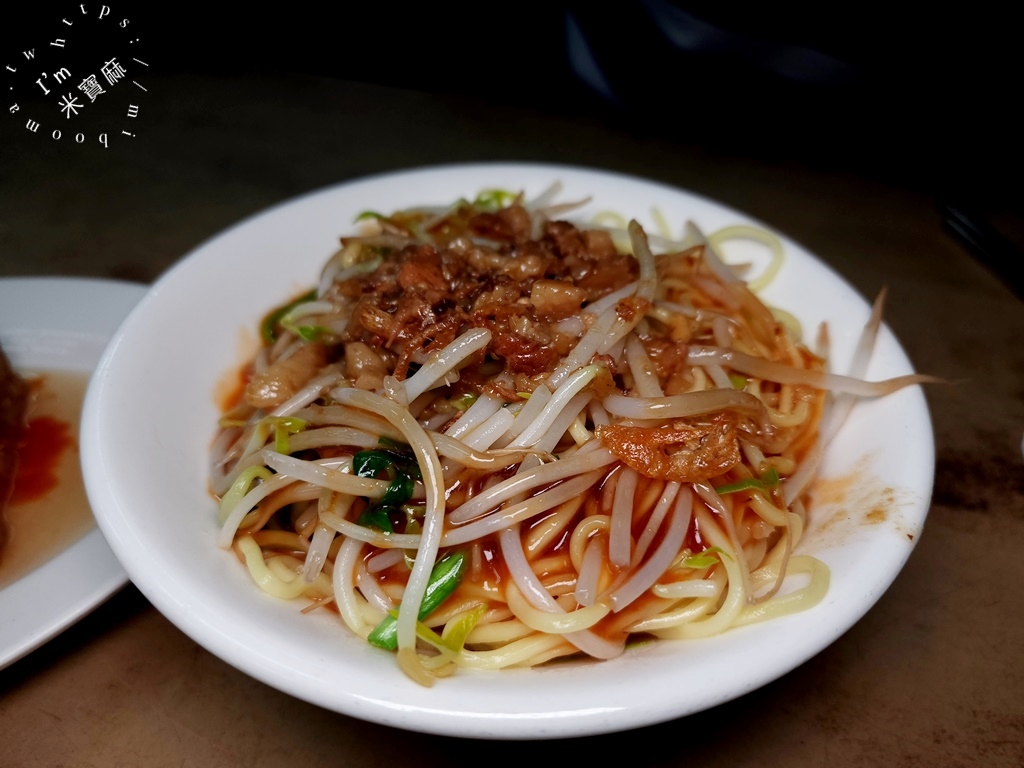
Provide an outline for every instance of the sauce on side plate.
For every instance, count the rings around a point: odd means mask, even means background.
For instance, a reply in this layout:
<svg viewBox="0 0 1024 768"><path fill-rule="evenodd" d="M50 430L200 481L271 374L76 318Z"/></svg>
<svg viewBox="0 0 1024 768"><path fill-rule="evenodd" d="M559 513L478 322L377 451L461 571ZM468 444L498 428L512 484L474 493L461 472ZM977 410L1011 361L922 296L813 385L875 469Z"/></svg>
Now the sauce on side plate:
<svg viewBox="0 0 1024 768"><path fill-rule="evenodd" d="M11 494L3 511L7 535L0 554L0 588L12 583L59 553L78 540L93 527L94 521L85 492L80 465L79 442L79 424L88 374L68 371L22 372L30 387L25 429L18 454L18 463Z"/></svg>

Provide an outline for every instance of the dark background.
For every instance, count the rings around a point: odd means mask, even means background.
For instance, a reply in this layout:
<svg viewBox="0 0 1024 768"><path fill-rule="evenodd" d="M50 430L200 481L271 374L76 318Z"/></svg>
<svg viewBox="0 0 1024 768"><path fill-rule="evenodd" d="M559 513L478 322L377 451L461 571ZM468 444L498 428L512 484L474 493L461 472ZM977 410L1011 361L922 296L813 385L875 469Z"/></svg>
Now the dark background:
<svg viewBox="0 0 1024 768"><path fill-rule="evenodd" d="M526 1L485 5L461 2L404 7L368 2L323 7L294 2L269 5L108 1L104 3L47 3L23 8L0 25L0 64L24 65L20 50L32 46L51 54L47 39L59 33L62 12L91 36L108 35L125 43L125 31L139 30L138 47L125 48L151 64L148 76L184 75L228 81L236 75L304 75L388 86L474 103L525 108L544 115L599 121L638 140L667 141L717 157L804 166L825 173L850 174L932 195L938 214L966 233L975 253L1022 297L1024 284L1014 273L1024 244L1019 215L1024 209L1024 163L1017 112L1023 74L1017 29L1008 14L974 2L949 11L909 12L884 3L826 4L812 11L771 4L669 0L594 3ZM0 139L25 142L24 115L0 114ZM96 120L98 108L75 119L90 137L105 130L117 136L124 126ZM283 108L279 97L255 104L244 104L266 114ZM163 110L188 109L188 103L162 103ZM416 125L398 126L415 141ZM124 32L115 26L122 17L132 22ZM141 95L126 83L118 93ZM225 102L224 112L244 106ZM494 132L517 128L493 124ZM92 55L105 46L91 42ZM95 19L109 8L102 25Z"/></svg>
<svg viewBox="0 0 1024 768"><path fill-rule="evenodd" d="M1023 154L1016 145L1019 121L1014 115L1022 73L1016 28L1005 13L987 13L982 6L914 14L894 10L892 3L825 4L813 12L772 3L691 2L687 0L546 3L530 1L503 4L451 3L396 9L381 3L357 3L335 11L309 10L297 4L209 20L198 3L175 4L162 64L226 76L239 69L285 70L465 96L492 102L534 106L557 112L593 112L636 133L664 136L725 152L798 158L810 164L858 167L908 183L928 185L944 194L985 196L1012 192ZM603 95L588 87L570 61L568 40L573 26L584 39L609 89ZM671 31L688 40L673 45Z"/></svg>
<svg viewBox="0 0 1024 768"><path fill-rule="evenodd" d="M275 3L265 6L184 2L126 3L84 3L91 17L109 6L111 20L127 16L147 37L139 42L159 70L226 78L239 72L298 73L379 84L569 114L590 113L637 134L664 137L726 153L792 159L823 167L849 168L949 195L1020 200L1017 178L1024 165L1017 143L1020 122L1012 115L1020 98L1021 63L1016 28L1006 12L990 12L982 5L909 14L882 3L824 4L814 12L771 4L645 0L641 2L546 2L424 4L410 8L370 2L319 7L300 3ZM0 31L0 51L9 59L30 42L29 29L51 30L60 4L47 3L6 18ZM570 60L570 36L584 41L604 82L603 94L587 84ZM73 20L81 7L68 2L68 13Z"/></svg>

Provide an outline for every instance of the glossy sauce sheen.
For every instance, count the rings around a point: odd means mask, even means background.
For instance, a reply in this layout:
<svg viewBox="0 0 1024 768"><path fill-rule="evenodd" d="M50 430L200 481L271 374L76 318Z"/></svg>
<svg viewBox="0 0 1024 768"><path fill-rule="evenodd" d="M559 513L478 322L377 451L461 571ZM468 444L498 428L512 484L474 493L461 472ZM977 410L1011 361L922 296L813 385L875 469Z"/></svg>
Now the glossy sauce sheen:
<svg viewBox="0 0 1024 768"><path fill-rule="evenodd" d="M23 374L32 386L27 416L28 425L19 454L18 468L11 497L4 512L7 528L7 540L0 555L0 588L15 581L74 543L93 527L94 522L84 489L79 456L79 421L88 375L83 373L55 371L36 376Z"/></svg>

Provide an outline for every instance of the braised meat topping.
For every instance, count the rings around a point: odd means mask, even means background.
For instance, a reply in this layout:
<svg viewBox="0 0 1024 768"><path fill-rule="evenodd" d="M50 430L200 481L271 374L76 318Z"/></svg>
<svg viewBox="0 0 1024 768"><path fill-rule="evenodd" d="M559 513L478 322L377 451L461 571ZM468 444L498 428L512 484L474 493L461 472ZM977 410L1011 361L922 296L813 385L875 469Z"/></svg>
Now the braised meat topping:
<svg viewBox="0 0 1024 768"><path fill-rule="evenodd" d="M332 288L332 295L356 300L351 320L340 337L347 344L357 342L385 350L392 356L394 376L404 379L416 358L450 343L464 326L487 327L493 334L487 353L503 360L508 373L533 376L549 370L565 354L566 344L558 322L579 313L582 307L638 279L638 264L632 255L618 253L610 236L603 230L582 230L566 221L546 222L538 238L533 239L531 215L519 204L494 212L476 213L464 219L462 233L453 223L458 217L448 217L435 245L411 244L391 249L381 248L383 260L371 273L350 278ZM646 309L626 304L623 313Z"/></svg>

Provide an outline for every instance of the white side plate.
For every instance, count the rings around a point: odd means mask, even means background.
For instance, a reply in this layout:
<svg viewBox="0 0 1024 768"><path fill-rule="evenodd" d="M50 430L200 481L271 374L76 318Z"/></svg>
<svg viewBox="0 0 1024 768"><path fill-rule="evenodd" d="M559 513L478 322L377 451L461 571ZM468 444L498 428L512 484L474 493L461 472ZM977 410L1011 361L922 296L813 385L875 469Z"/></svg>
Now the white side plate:
<svg viewBox="0 0 1024 768"><path fill-rule="evenodd" d="M0 278L0 341L14 368L22 370L56 370L91 374L116 329L145 293L146 286L105 280L61 278ZM128 581L126 575L98 528L93 527L84 537L16 581L0 590L0 669L8 665L38 647L86 614Z"/></svg>

